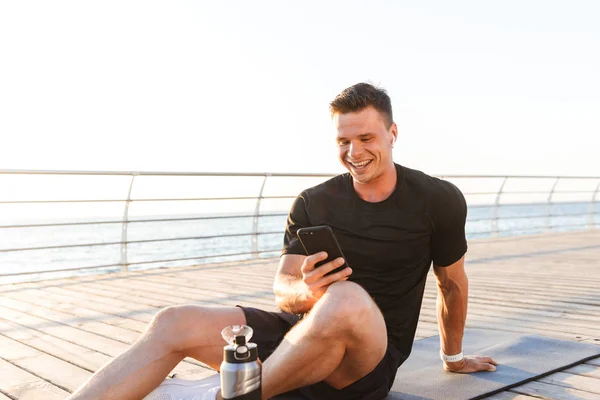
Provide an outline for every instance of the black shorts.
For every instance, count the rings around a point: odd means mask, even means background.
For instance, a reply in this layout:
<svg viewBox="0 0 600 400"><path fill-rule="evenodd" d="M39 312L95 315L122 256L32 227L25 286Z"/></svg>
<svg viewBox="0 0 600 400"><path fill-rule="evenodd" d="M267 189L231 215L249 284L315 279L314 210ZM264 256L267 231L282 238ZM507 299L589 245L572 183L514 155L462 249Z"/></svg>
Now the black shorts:
<svg viewBox="0 0 600 400"><path fill-rule="evenodd" d="M373 371L357 381L342 389L336 389L324 382L320 382L297 389L280 396L276 396L272 399L300 400L379 400L384 398L391 389L397 370L401 363L400 353L393 347L389 345L383 358ZM273 353L288 331L301 320L303 316L282 312L269 312L254 308L240 306L245 315L247 323L254 331L251 341L257 344L259 357L263 362Z"/></svg>

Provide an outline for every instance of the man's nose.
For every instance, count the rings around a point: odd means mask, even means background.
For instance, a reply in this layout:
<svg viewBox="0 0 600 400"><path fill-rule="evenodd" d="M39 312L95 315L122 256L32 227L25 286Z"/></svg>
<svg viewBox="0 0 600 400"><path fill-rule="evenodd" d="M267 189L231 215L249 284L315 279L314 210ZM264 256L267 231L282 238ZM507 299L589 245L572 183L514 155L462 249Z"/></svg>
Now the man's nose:
<svg viewBox="0 0 600 400"><path fill-rule="evenodd" d="M358 158L362 152L362 146L358 143L353 142L350 144L349 153L350 158L354 159L358 159Z"/></svg>

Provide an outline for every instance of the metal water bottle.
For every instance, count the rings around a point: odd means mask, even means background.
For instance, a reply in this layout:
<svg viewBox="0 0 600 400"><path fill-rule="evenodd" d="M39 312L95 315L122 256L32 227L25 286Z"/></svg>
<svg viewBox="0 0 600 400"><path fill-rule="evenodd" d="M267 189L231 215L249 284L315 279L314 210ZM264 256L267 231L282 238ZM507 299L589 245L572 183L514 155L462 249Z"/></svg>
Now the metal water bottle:
<svg viewBox="0 0 600 400"><path fill-rule="evenodd" d="M220 368L221 392L223 399L248 400L262 400L261 380L262 366L258 359L258 353L257 344L248 342L252 338L253 331L249 326L243 325L235 325L224 328L221 333L228 345L224 346L223 361Z"/></svg>

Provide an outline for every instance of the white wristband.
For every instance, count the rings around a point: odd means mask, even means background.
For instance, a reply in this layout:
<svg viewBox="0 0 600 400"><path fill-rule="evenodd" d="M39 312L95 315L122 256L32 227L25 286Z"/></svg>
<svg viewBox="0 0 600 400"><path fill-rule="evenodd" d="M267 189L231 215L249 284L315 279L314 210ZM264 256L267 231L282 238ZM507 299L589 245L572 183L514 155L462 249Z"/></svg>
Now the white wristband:
<svg viewBox="0 0 600 400"><path fill-rule="evenodd" d="M463 352L462 351L458 354L450 356L444 354L442 350L440 350L440 355L441 359L445 362L455 362L462 361L464 358Z"/></svg>

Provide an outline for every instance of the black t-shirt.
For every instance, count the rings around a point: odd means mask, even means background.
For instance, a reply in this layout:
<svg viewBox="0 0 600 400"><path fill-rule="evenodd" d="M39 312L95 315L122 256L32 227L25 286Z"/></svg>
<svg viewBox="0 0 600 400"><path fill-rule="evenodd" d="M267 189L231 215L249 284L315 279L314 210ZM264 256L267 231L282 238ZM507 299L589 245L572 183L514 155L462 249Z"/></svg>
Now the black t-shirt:
<svg viewBox="0 0 600 400"><path fill-rule="evenodd" d="M432 262L439 266L448 266L459 260L467 250L465 227L467 209L464 197L457 187L448 182L396 164L397 182L394 192L386 199L377 203L371 203L363 200L355 193L350 173L339 175L321 184L303 191L295 200L288 217L282 254L295 254L306 255L296 233L299 228L326 224L331 227L353 272L348 279L359 284L372 296L385 318L389 342L406 358L410 353L418 321L427 274Z"/></svg>

